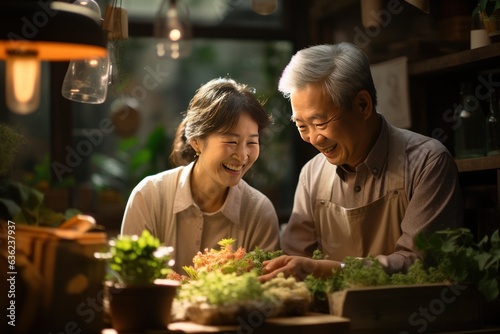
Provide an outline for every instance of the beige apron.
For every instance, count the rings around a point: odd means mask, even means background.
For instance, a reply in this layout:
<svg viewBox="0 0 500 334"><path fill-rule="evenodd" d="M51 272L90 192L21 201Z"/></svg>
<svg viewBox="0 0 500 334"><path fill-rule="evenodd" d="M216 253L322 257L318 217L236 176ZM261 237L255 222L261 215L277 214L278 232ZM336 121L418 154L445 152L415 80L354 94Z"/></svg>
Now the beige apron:
<svg viewBox="0 0 500 334"><path fill-rule="evenodd" d="M390 144L388 156L387 185L387 191L384 196L366 206L348 209L331 203L333 183L336 176L336 167L325 160L321 173L317 200L315 206L315 224L319 249L332 260L341 261L347 256L361 257L381 255L387 255L394 252L396 243L402 234L400 225L404 216L408 203L404 188L404 171L405 141L400 131L390 129Z"/></svg>

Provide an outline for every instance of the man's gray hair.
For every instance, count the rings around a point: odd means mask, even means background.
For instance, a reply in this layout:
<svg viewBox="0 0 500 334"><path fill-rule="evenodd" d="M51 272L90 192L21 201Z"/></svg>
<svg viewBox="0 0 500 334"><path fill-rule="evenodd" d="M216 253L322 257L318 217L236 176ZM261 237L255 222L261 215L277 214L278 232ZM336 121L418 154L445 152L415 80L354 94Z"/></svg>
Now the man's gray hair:
<svg viewBox="0 0 500 334"><path fill-rule="evenodd" d="M329 44L313 46L299 51L294 55L289 63L284 70L280 79L278 89L287 99L297 89L301 89L310 84L317 84L321 85L325 93L330 96L334 105L342 108L347 111L351 111L353 101L357 93L362 90L367 90L372 98L373 107L377 106L377 97L368 59L363 51L358 47L352 44L345 42L336 44Z"/></svg>

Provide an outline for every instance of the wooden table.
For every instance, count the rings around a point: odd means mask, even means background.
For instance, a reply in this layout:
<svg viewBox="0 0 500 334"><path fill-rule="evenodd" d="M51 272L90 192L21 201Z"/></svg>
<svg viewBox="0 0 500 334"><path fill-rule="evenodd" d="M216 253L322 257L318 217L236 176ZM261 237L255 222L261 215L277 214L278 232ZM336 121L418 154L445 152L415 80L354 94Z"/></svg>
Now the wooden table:
<svg viewBox="0 0 500 334"><path fill-rule="evenodd" d="M153 331L144 332L144 334L168 334L172 333L185 334L204 334L208 333L231 334L273 334L277 333L296 334L348 334L350 323L349 319L327 314L313 313L303 316L291 317L283 317L269 318L264 320L260 318L241 320L238 325L230 326L211 326L201 325L190 322L175 322L170 324L167 330ZM101 334L116 334L117 332L112 329L105 329Z"/></svg>

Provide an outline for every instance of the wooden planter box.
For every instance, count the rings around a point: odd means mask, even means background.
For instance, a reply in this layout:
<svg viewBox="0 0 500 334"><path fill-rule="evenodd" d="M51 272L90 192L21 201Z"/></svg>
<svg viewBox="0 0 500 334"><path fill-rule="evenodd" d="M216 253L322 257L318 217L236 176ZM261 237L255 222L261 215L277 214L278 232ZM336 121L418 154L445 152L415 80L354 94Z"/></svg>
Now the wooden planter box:
<svg viewBox="0 0 500 334"><path fill-rule="evenodd" d="M351 324L350 329L351 333L425 333L475 329L481 328L482 324L481 311L482 298L474 287L463 285L432 284L432 285L398 286L377 287L348 289L330 294L329 298L330 314L350 319Z"/></svg>

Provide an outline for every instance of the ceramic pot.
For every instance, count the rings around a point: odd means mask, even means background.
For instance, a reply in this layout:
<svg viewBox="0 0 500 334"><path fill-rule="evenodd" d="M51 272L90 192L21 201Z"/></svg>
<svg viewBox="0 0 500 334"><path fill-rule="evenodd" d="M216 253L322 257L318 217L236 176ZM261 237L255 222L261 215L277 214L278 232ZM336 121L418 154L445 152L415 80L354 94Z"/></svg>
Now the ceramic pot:
<svg viewBox="0 0 500 334"><path fill-rule="evenodd" d="M110 318L113 328L118 332L141 332L149 330L165 330L171 319L171 308L179 283L175 281L169 281L162 284L157 284L146 286L142 286L122 287L106 283L108 292Z"/></svg>

